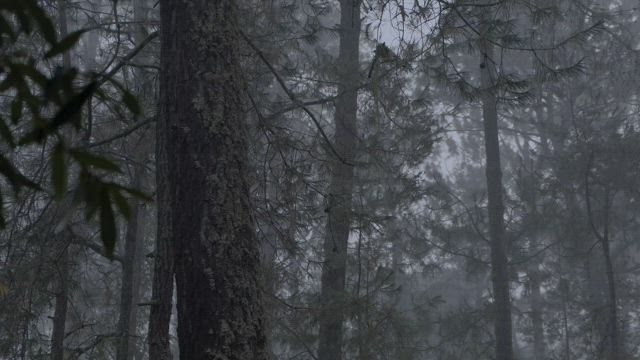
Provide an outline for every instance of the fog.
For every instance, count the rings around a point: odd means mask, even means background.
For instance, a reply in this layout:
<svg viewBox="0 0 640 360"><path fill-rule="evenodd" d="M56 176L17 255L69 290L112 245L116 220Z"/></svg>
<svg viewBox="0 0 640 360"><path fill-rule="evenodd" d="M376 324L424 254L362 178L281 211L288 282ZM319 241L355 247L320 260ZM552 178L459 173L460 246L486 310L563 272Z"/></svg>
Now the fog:
<svg viewBox="0 0 640 360"><path fill-rule="evenodd" d="M627 360L640 358L640 203L640 40L640 10L636 1L562 0L117 0L0 0L0 359L231 360Z"/></svg>

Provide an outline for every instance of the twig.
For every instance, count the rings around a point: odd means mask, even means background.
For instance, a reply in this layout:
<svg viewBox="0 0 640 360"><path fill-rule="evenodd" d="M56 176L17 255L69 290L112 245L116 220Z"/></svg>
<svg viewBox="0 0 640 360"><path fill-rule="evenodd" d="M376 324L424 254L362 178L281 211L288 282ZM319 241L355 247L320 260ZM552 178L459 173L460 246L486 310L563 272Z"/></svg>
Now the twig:
<svg viewBox="0 0 640 360"><path fill-rule="evenodd" d="M153 116L132 126L128 129L122 132L112 136L106 139L93 143L88 144L86 147L89 148L97 147L111 142L120 138L122 138L132 133L150 123L156 121L156 117Z"/></svg>
<svg viewBox="0 0 640 360"><path fill-rule="evenodd" d="M301 102L297 98L293 92L289 90L284 81L273 66L268 60L262 51L254 45L245 33L239 30L239 32L242 37L267 67L274 76L282 89L294 104L298 104L310 118L315 125L331 151L339 161L347 165L354 166L345 160L337 151L334 147L331 141L324 131L320 123L312 112Z"/></svg>
<svg viewBox="0 0 640 360"><path fill-rule="evenodd" d="M121 60L119 63L110 70L104 74L105 69L101 75L101 79L97 81L98 86L102 85L107 81L141 51L154 39L159 35L159 31L155 31L150 34L139 44L125 56Z"/></svg>

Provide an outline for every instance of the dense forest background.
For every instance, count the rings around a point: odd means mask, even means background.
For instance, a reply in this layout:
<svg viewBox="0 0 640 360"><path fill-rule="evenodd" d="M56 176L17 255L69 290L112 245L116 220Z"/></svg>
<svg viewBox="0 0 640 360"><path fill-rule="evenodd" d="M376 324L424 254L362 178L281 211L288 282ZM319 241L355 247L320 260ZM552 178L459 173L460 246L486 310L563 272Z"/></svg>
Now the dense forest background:
<svg viewBox="0 0 640 360"><path fill-rule="evenodd" d="M383 360L640 359L640 6L633 0L0 0L0 226L0 359L48 359Z"/></svg>

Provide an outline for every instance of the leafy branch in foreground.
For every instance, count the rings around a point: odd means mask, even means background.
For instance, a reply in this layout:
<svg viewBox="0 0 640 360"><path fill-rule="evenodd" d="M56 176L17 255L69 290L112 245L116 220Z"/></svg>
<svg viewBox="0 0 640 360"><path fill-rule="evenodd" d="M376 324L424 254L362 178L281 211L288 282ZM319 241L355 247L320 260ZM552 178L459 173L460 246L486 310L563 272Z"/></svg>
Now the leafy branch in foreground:
<svg viewBox="0 0 640 360"><path fill-rule="evenodd" d="M73 196L73 206L86 205L85 215L88 221L97 215L106 256L113 257L117 233L114 206L127 219L131 213L126 196L148 199L140 192L106 180L121 172L119 166L108 159L67 143L68 139L67 125L71 125L76 132L82 131L82 110L91 98L109 100L99 87L106 82L111 82L122 94L122 104L134 115L140 115L140 106L133 95L111 78L111 73L105 75L80 73L76 68L58 67L53 71L47 71L53 58L70 51L77 43L84 31L77 31L59 39L53 23L44 9L39 6L36 0L0 0L0 93L8 98L8 114L0 114L0 173L16 194L25 188L45 192L43 185L21 172L19 164L13 163L8 153L32 146L40 146L45 150L51 166L52 196L60 201L69 191ZM39 36L47 44L43 55L21 49L21 40ZM76 180L73 188L68 188L69 172L73 169ZM0 205L0 227L7 225L3 209ZM0 190L0 203L4 191Z"/></svg>

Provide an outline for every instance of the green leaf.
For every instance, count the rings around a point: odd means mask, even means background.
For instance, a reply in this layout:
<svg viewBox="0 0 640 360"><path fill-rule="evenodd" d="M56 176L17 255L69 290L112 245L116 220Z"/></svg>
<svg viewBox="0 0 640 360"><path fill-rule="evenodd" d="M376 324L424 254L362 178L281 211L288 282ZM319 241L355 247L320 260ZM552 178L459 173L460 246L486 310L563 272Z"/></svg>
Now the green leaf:
<svg viewBox="0 0 640 360"><path fill-rule="evenodd" d="M11 68L19 71L30 78L44 89L47 85L49 80L46 76L39 71L34 63L25 64L17 63L9 64Z"/></svg>
<svg viewBox="0 0 640 360"><path fill-rule="evenodd" d="M0 154L0 171L7 179L13 187L15 192L17 192L23 187L31 188L32 189L41 190L40 186L29 179L22 174L13 165L4 155Z"/></svg>
<svg viewBox="0 0 640 360"><path fill-rule="evenodd" d="M22 110L23 108L21 99L18 97L11 103L10 112L10 116L11 120L14 124L18 122L20 119L22 115Z"/></svg>
<svg viewBox="0 0 640 360"><path fill-rule="evenodd" d="M53 151L51 159L52 165L52 181L54 188L54 194L57 199L61 199L65 193L67 182L67 173L65 163L65 149L63 143L58 143L55 147Z"/></svg>
<svg viewBox="0 0 640 360"><path fill-rule="evenodd" d="M6 226L6 221L4 215L4 203L2 194L0 191L0 229L4 229Z"/></svg>
<svg viewBox="0 0 640 360"><path fill-rule="evenodd" d="M17 37L8 21L3 17L5 16L0 16L0 34L6 34L14 41L15 41Z"/></svg>
<svg viewBox="0 0 640 360"><path fill-rule="evenodd" d="M135 96L130 92L125 90L122 95L122 100L126 107L135 115L140 115L141 111L141 108L139 103Z"/></svg>
<svg viewBox="0 0 640 360"><path fill-rule="evenodd" d="M98 197L99 192L97 192L100 187L95 184L91 183L86 183L82 185L84 196L84 201L86 205L85 212L85 220L88 221L92 219L95 214L98 210L99 204L99 195Z"/></svg>
<svg viewBox="0 0 640 360"><path fill-rule="evenodd" d="M113 259L114 252L115 248L117 229L114 215L110 199L108 187L104 187L101 192L100 201L100 232L103 245L105 249L105 253L108 258Z"/></svg>
<svg viewBox="0 0 640 360"><path fill-rule="evenodd" d="M45 11L41 8L36 0L21 0L24 7L28 8L33 20L35 20L37 23L41 33L45 40L50 44L55 44L57 36L55 28L52 22L47 15Z"/></svg>
<svg viewBox="0 0 640 360"><path fill-rule="evenodd" d="M120 212L126 219L130 219L132 214L131 213L131 208L126 198L122 194L120 189L116 187L111 187L111 194L113 198L115 204Z"/></svg>
<svg viewBox="0 0 640 360"><path fill-rule="evenodd" d="M57 128L69 122L76 123L80 126L79 121L82 110L83 107L88 100L91 97L98 87L98 83L96 81L92 81L79 93L75 95L67 102L60 109L56 114L52 120L51 123L54 128ZM73 82L75 75L70 79L69 84Z"/></svg>
<svg viewBox="0 0 640 360"><path fill-rule="evenodd" d="M141 191L136 189L122 186L118 186L120 189L128 193L132 196L138 198L147 202L152 202L153 198Z"/></svg>
<svg viewBox="0 0 640 360"><path fill-rule="evenodd" d="M113 162L105 158L85 151L77 150L71 150L70 153L71 155L77 162L86 167L91 166L108 171L120 173L121 172L119 166Z"/></svg>
<svg viewBox="0 0 640 360"><path fill-rule="evenodd" d="M7 74L7 75L5 79L1 82L0 83L0 92L4 92L16 86L18 82L16 78L17 77L16 72L12 71Z"/></svg>
<svg viewBox="0 0 640 360"><path fill-rule="evenodd" d="M84 88L80 93L75 95L60 108L52 120L44 124L40 124L34 129L23 136L18 143L21 145L26 145L35 142L41 142L50 134L65 124L71 122L78 127L80 126L80 117L82 110L82 108L86 102L98 88L98 83L94 80ZM52 94L45 95L52 98L53 94ZM49 89L44 92L51 91ZM0 85L0 92L1 90L1 83Z"/></svg>
<svg viewBox="0 0 640 360"><path fill-rule="evenodd" d="M32 29L31 22L29 16L26 15L24 11L16 11L15 14L20 24L20 28L24 33L29 34L31 33Z"/></svg>
<svg viewBox="0 0 640 360"><path fill-rule="evenodd" d="M11 148L15 148L16 145L11 131L4 118L0 117L0 136Z"/></svg>
<svg viewBox="0 0 640 360"><path fill-rule="evenodd" d="M69 34L58 42L52 45L51 49L45 54L45 58L50 58L63 53L69 50L77 43L80 38L87 30L79 30Z"/></svg>

